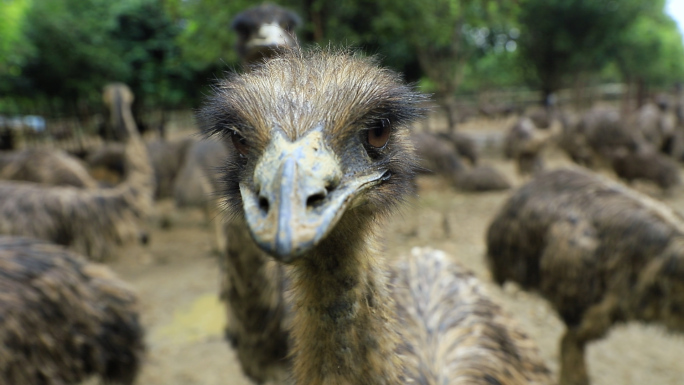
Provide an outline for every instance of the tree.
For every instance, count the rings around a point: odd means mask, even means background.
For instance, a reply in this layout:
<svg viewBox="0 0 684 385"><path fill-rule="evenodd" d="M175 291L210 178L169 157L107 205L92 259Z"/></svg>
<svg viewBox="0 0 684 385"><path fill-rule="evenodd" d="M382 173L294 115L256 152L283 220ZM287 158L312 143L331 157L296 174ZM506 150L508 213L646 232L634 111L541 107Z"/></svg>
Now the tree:
<svg viewBox="0 0 684 385"><path fill-rule="evenodd" d="M182 104L185 98L187 90L193 87L192 81L193 75L190 69L182 63L180 49L175 41L181 32L181 26L172 19L160 0L139 0L128 4L116 16L116 25L111 34L116 49L127 68L127 74L123 80L131 87L136 97L133 108L136 119L143 130L150 124L148 119L141 119L152 108L161 106L162 116L158 127L162 136L164 135L165 109Z"/></svg>
<svg viewBox="0 0 684 385"><path fill-rule="evenodd" d="M102 86L107 82L125 79L127 69L111 37L111 32L116 26L115 16L118 3L107 0L36 0L27 14L26 36L35 48L35 54L26 62L22 75L25 81L22 87L13 91L38 99L44 99L61 102L56 109L78 114L85 102L100 103Z"/></svg>
<svg viewBox="0 0 684 385"><path fill-rule="evenodd" d="M32 52L32 48L24 33L26 14L31 4L29 0L12 0L0 2L0 76L18 76L21 70L21 66L28 56Z"/></svg>
<svg viewBox="0 0 684 385"><path fill-rule="evenodd" d="M513 11L513 2L500 0L494 2L482 0L436 0L428 2L404 1L399 4L394 0L384 0L380 2L382 17L375 22L377 30L384 36L400 36L406 40L417 57L420 67L433 85L437 101L447 112L449 129L454 131L458 117L455 105L455 93L462 81L467 63L483 53L489 42L488 38L493 31L504 31L504 35L508 36L506 32L511 28ZM421 22L410 22L417 20Z"/></svg>
<svg viewBox="0 0 684 385"><path fill-rule="evenodd" d="M227 66L236 66L239 62L234 46L236 41L236 34L229 28L234 15L256 4L252 1L246 0L234 0L230 1L220 0L187 1L183 0L168 0L166 6L182 26L182 31L176 41L181 50L183 63L195 71L203 73L222 70Z"/></svg>
<svg viewBox="0 0 684 385"><path fill-rule="evenodd" d="M664 0L653 1L653 9L649 12L642 12L618 38L618 42L614 53L615 61L623 77L624 82L629 86L636 85L637 91L637 105L642 105L645 101L649 87L660 86L669 86L684 80L684 47L682 43L682 37L677 28L676 24L664 11Z"/></svg>
<svg viewBox="0 0 684 385"><path fill-rule="evenodd" d="M542 101L548 104L549 98L552 93L568 83L571 78L579 73L587 71L598 71L610 58L607 54L613 51L619 36L625 32L631 23L644 8L648 7L648 2L636 0L521 0L519 22L521 27L520 48L523 68L530 68L528 77L534 85L540 87L543 95Z"/></svg>

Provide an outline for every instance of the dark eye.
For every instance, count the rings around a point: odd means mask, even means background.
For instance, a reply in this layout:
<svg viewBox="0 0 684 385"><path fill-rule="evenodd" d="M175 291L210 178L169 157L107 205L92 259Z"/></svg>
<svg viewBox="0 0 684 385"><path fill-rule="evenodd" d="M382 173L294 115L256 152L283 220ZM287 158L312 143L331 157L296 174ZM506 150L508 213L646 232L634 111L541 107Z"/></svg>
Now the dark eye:
<svg viewBox="0 0 684 385"><path fill-rule="evenodd" d="M242 156L246 155L249 149L249 146L245 138L235 131L233 131L231 135L231 140L233 145L236 149Z"/></svg>
<svg viewBox="0 0 684 385"><path fill-rule="evenodd" d="M367 132L367 143L372 147L377 148L381 148L385 146L389 139L391 131L391 125L389 119L380 119L373 123L366 132Z"/></svg>

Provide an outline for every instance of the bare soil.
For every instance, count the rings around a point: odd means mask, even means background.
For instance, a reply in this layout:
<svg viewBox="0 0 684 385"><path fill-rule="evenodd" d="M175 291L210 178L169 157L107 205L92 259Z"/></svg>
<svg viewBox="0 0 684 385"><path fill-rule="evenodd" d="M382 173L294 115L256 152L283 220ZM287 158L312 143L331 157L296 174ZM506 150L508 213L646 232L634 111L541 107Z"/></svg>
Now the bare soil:
<svg viewBox="0 0 684 385"><path fill-rule="evenodd" d="M159 205L159 215L168 217L172 227L163 230L153 222L150 245L144 246L131 246L122 250L120 258L109 265L138 291L141 299L142 321L147 330L147 358L137 384L143 385L244 385L252 383L244 377L232 351L223 339L224 311L217 297L219 280L216 259L211 250L210 229L200 210L175 210L171 201L162 201ZM564 327L548 304L533 293L528 293L508 284L502 288L492 284L484 262L485 245L484 236L488 224L510 192L466 193L456 191L445 182L435 177L424 177L419 180L420 196L391 221L386 229L386 247L388 252L395 255L406 253L412 246L428 246L445 250L456 260L470 268L486 283L489 293L518 319L523 328L536 340L549 367L557 373L557 346ZM614 327L608 337L589 346L587 357L591 379L598 385L684 384L684 336L669 333L655 325L628 324ZM507 120L490 129L477 126L463 128L478 135L485 147L494 149ZM483 161L503 171L519 186L523 181L516 176L513 163L502 159L493 150L485 153ZM638 189L664 200L675 208L684 211L684 196L680 191L664 196L650 185L637 185ZM570 163L555 151L549 151L549 168Z"/></svg>

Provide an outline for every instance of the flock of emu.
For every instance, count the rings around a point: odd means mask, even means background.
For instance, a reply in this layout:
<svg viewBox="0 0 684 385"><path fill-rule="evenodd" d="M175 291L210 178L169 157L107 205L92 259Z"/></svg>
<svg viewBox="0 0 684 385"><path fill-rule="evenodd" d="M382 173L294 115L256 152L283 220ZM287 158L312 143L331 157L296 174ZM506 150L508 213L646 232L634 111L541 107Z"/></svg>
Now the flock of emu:
<svg viewBox="0 0 684 385"><path fill-rule="evenodd" d="M511 316L486 294L481 282L451 256L431 248L415 248L397 256L384 255L379 233L398 206L415 194L417 174L430 170L464 191L510 190L512 182L494 167L482 164L473 140L464 134L416 133L411 127L425 114L427 98L403 83L399 75L380 67L375 60L343 50L298 48L292 36L300 18L274 5L262 5L238 15L233 22L245 70L219 81L197 115L206 140L144 142L131 115L132 92L123 84L107 85L102 98L111 111L109 126L112 141L89 153L83 162L55 149L30 149L0 154L0 384L76 384L94 375L107 382L133 385L145 352L136 294L103 265L121 244L145 241L156 198L173 197L178 206L201 206L209 219L226 210L226 221L213 220L221 277L221 296L228 314L227 336L247 376L257 383L338 384L555 384L534 343ZM604 336L613 324L632 320L658 322L675 331L684 326L684 218L670 207L590 169L610 169L623 180L646 179L671 192L680 182L678 161L684 160L684 128L665 102L644 107L631 119L601 108L576 117L549 107L541 120L523 116L507 133L503 150L529 182L513 191L486 231L487 261L495 282L514 281L548 299L568 328L560 343L560 385L590 384L583 355L586 343ZM545 171L544 157L551 147L563 149L580 167Z"/></svg>

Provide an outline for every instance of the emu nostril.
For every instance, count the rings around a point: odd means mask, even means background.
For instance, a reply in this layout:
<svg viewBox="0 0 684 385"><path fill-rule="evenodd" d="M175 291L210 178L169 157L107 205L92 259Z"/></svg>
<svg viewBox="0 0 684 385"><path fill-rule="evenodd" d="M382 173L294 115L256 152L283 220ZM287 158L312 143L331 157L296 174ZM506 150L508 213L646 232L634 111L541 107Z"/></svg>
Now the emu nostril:
<svg viewBox="0 0 684 385"><path fill-rule="evenodd" d="M327 192L319 192L308 197L306 202L307 208L313 207L318 205L324 200L327 195Z"/></svg>
<svg viewBox="0 0 684 385"><path fill-rule="evenodd" d="M258 200L258 204L260 209L264 214L267 213L268 213L270 205L269 202L267 198L263 196L260 196Z"/></svg>

